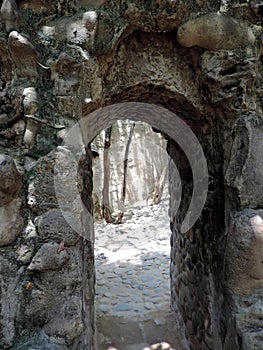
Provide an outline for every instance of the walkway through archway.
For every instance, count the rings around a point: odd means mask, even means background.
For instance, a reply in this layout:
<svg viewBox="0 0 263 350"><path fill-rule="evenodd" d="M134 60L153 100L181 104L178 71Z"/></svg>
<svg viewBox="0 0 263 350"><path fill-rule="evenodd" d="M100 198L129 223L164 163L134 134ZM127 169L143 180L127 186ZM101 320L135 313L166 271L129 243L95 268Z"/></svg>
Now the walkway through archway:
<svg viewBox="0 0 263 350"><path fill-rule="evenodd" d="M205 269L209 268L209 262L202 252L207 249L207 244L211 245L213 242L205 242L197 239L195 231L200 233L200 229L203 235L211 233L211 225L219 219L221 215L212 218L212 212L206 212L205 216L211 218L208 223L199 218L206 200L208 179L206 159L201 145L189 126L173 113L161 107L144 103L136 103L128 102L109 106L91 113L85 118L67 135L68 148L75 149L75 154L78 154L78 159L82 159L78 165L78 172L83 180L81 198L84 205L80 220L88 224L81 227L79 233L92 243L88 255L93 256L94 235L92 221L92 215L90 211L91 189L91 178L87 179L87 160L88 154L83 154L83 144L87 147L97 134L103 129L111 125L115 120L127 118L127 111L131 119L145 121L155 128L165 134L168 141L168 151L173 160L170 167L170 174L169 178L171 199L169 212L172 232L171 247L172 245L170 270L171 282L171 301L173 309L178 307L185 323L189 317L190 326L192 317L196 317L196 312L203 312L199 319L200 327L204 327L205 318L211 323L211 317L208 303L206 298L213 279L208 279L204 273ZM206 124L206 128L200 127L197 131L204 147L209 146L210 139L206 140L205 135L211 132ZM210 203L222 199L214 194L210 198ZM182 192L182 204L178 203L178 194ZM93 310L93 298L89 298L89 304ZM216 135L210 134L211 139L216 143ZM200 299L196 298L195 293L200 289ZM91 292L93 287L90 283L88 287ZM197 219L199 223L192 229ZM177 159L178 168L174 165ZM94 315L92 312L90 318L93 319ZM71 221L71 226L75 224ZM179 178L181 182L177 183Z"/></svg>
<svg viewBox="0 0 263 350"><path fill-rule="evenodd" d="M169 202L167 171L169 160L166 149L166 140L158 133L153 132L148 124L125 121L113 124L111 143L109 153L111 174L110 179L110 213L115 223L107 223L101 219L103 197L102 193L104 156L104 132L94 140L99 157L93 162L93 178L94 184L93 197L96 202L95 209L95 252L96 287L95 309L96 313L96 349L103 350L113 347L124 350L153 348L162 343L162 347L166 349L186 349L182 324L180 328L176 314L170 309L170 280L169 276L170 256L170 222L168 214ZM120 202L120 193L122 188L124 158L128 135L131 125L135 126L127 160L127 191L128 196L126 200L123 220L121 224L116 224ZM164 186L164 193L158 192L157 185ZM160 202L155 199L160 193Z"/></svg>

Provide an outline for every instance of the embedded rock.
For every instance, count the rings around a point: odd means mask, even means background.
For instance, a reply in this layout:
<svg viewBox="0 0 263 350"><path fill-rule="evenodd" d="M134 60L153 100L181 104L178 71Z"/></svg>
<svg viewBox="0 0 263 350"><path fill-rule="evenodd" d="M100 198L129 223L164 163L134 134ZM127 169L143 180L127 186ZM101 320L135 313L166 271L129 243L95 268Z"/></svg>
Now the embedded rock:
<svg viewBox="0 0 263 350"><path fill-rule="evenodd" d="M54 169L56 161L56 156L55 152L51 152L51 153L40 159L35 163L31 170L31 174L29 178L28 197L28 204L32 211L38 215L44 212L50 208L57 207L57 202L55 190L54 185Z"/></svg>
<svg viewBox="0 0 263 350"><path fill-rule="evenodd" d="M231 50L206 51L202 54L201 65L203 82L206 90L208 88L210 92L205 98L214 103L218 103L226 99L234 101L233 102L230 109L236 109L242 104L247 104L248 106L254 102L249 98L247 96L248 89L252 94L254 84L257 74L257 62L258 60L255 53L252 49L246 48L246 51L243 50L241 54L239 50L235 51Z"/></svg>
<svg viewBox="0 0 263 350"><path fill-rule="evenodd" d="M245 350L262 350L263 331L262 324L263 300L263 287L261 287L248 295L248 296L236 299L236 306L238 310L236 322L237 322L237 327L242 338L242 348Z"/></svg>
<svg viewBox="0 0 263 350"><path fill-rule="evenodd" d="M82 307L81 303L80 298L76 297L77 296L72 296L68 301L68 305L63 305L49 322L44 326L44 330L47 335L54 337L59 336L66 340L67 343L71 343L75 339L80 336L83 332L84 325L82 321Z"/></svg>
<svg viewBox="0 0 263 350"><path fill-rule="evenodd" d="M25 88L23 92L23 100L24 114L28 115L32 115L36 113L38 109L37 102L37 93L35 88L33 87L27 87L29 88Z"/></svg>
<svg viewBox="0 0 263 350"><path fill-rule="evenodd" d="M23 94L23 103L24 115L27 117L26 128L23 139L23 142L26 148L30 149L31 148L35 145L38 131L39 131L40 126L31 116L38 112L38 107L38 101L37 103L38 98L36 90L34 87L29 87L24 89Z"/></svg>
<svg viewBox="0 0 263 350"><path fill-rule="evenodd" d="M9 21L13 21L17 18L18 14L18 10L17 8L16 1L14 0L3 0L1 8L1 14L4 19Z"/></svg>
<svg viewBox="0 0 263 350"><path fill-rule="evenodd" d="M45 243L39 250L33 258L28 268L29 271L41 271L54 270L62 268L67 262L69 259L69 255L66 249L65 248L61 248L59 244L53 243Z"/></svg>
<svg viewBox="0 0 263 350"><path fill-rule="evenodd" d="M263 241L263 210L258 210L246 209L241 212L237 213L235 217L232 220L228 236L228 240L226 257L228 284L233 291L239 295L247 295L263 285L263 267L262 263Z"/></svg>
<svg viewBox="0 0 263 350"><path fill-rule="evenodd" d="M71 95L73 91L75 93L79 89L82 71L82 64L78 62L71 57L65 53L61 53L57 61L54 65L51 76L54 81L55 88L58 95L63 96Z"/></svg>
<svg viewBox="0 0 263 350"><path fill-rule="evenodd" d="M35 48L26 37L23 36L16 31L12 31L9 35L8 42L9 49L10 51L11 57L16 66L16 72L18 76L26 77L31 78L36 78L38 75L37 71L38 63L36 63L40 61L40 56Z"/></svg>
<svg viewBox="0 0 263 350"><path fill-rule="evenodd" d="M33 256L34 252L34 246L26 245L21 245L17 251L17 260L22 263L25 264L29 263Z"/></svg>
<svg viewBox="0 0 263 350"><path fill-rule="evenodd" d="M110 50L117 41L123 30L126 26L126 22L121 22L119 18L112 18L110 14L105 12L100 12L97 10L91 10L84 12L80 12L73 16L61 18L48 22L47 25L42 27L42 32L47 35L56 39L62 41L72 44L76 44L81 46L91 52L96 52L96 54L103 54Z"/></svg>
<svg viewBox="0 0 263 350"><path fill-rule="evenodd" d="M4 20L5 20L6 26L6 30L8 31L13 28L17 23L19 16L17 5L15 0L3 0L1 8L1 15Z"/></svg>
<svg viewBox="0 0 263 350"><path fill-rule="evenodd" d="M53 209L48 211L44 214L38 217L35 222L36 228L39 235L43 240L50 239L55 241L57 240L64 241L67 246L76 244L80 237L78 234L69 223L73 223L75 219L73 213L67 211L62 214L61 210L57 209Z"/></svg>
<svg viewBox="0 0 263 350"><path fill-rule="evenodd" d="M39 159L35 165L31 170L31 175L29 179L28 204L34 213L39 216L50 209L61 208L65 211L71 211L72 213L78 211L81 205L78 185L79 177L76 171L77 165L74 154L65 148L59 146L56 151L51 152L45 156Z"/></svg>
<svg viewBox="0 0 263 350"><path fill-rule="evenodd" d="M23 227L23 219L20 213L21 204L21 200L17 198L7 205L0 207L0 223L1 221L0 230L0 246L8 245L14 242L17 237L21 231Z"/></svg>
<svg viewBox="0 0 263 350"><path fill-rule="evenodd" d="M38 123L32 119L27 119L26 128L23 138L23 143L27 149L32 149L35 144L36 144L37 134L39 130L39 123Z"/></svg>
<svg viewBox="0 0 263 350"><path fill-rule="evenodd" d="M241 207L259 208L263 207L263 180L263 130L262 117L251 114L252 115L246 116L238 121L233 132L234 140L231 152L230 160L226 172L226 180L229 187L237 190L237 191Z"/></svg>
<svg viewBox="0 0 263 350"><path fill-rule="evenodd" d="M46 23L48 24L42 28L43 32L48 35L52 35L55 39L66 41L72 44L76 44L83 45L87 47L92 46L95 31L98 18L98 15L96 11L89 11L85 12L81 12L71 17L58 18L60 19Z"/></svg>
<svg viewBox="0 0 263 350"><path fill-rule="evenodd" d="M14 160L9 156L4 154L0 154L0 207L6 205L12 201L18 194L22 187L22 177L16 167Z"/></svg>
<svg viewBox="0 0 263 350"><path fill-rule="evenodd" d="M39 332L25 338L23 338L23 340L19 342L16 348L16 349L23 350L36 350L40 349L44 350L48 349L57 350L66 350L66 347L60 344L53 343L46 334L42 331ZM58 341L59 342L60 338Z"/></svg>
<svg viewBox="0 0 263 350"><path fill-rule="evenodd" d="M229 50L244 46L253 44L255 40L252 30L243 22L235 19L225 14L217 12L215 13L210 13L196 18L185 23L178 28L177 39L180 45L187 47L197 46L209 50Z"/></svg>

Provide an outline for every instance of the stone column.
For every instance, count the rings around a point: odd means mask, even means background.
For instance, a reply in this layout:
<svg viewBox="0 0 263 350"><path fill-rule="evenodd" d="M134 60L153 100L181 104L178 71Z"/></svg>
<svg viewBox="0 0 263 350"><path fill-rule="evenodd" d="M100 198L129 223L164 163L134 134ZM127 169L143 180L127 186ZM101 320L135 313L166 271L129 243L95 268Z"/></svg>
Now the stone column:
<svg viewBox="0 0 263 350"><path fill-rule="evenodd" d="M231 204L231 211L228 211L227 218L229 225L227 232L226 265L225 275L227 284L234 302L234 308L233 313L236 320L237 334L236 342L242 345L242 349L247 349L260 350L262 346L263 331L262 327L263 293L263 266L262 262L263 252L263 143L263 125L262 116L250 113L240 117L234 127L232 136L233 140L231 155L226 168L226 183L228 187L227 195L227 199Z"/></svg>

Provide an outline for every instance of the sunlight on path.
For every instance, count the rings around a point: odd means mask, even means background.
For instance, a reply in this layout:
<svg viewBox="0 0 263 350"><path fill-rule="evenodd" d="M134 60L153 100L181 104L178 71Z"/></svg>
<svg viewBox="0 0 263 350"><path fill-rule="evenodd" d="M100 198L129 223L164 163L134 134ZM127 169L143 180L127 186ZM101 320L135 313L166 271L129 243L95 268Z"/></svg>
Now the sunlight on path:
<svg viewBox="0 0 263 350"><path fill-rule="evenodd" d="M170 280L169 276L170 254L170 224L168 214L168 196L159 205L143 206L139 205L128 210L122 224L118 225L101 223L95 223L95 232L96 242L95 246L96 262L96 301L97 333L97 350L181 350L186 349L181 344L181 336L178 332L179 326L175 315L170 308Z"/></svg>

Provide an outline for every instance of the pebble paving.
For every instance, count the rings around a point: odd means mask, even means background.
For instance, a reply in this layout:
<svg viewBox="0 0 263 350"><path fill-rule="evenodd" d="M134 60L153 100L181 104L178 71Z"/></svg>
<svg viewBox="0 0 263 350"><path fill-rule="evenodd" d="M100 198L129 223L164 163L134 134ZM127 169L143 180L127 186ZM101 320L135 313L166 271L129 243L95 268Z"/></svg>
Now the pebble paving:
<svg viewBox="0 0 263 350"><path fill-rule="evenodd" d="M122 224L118 225L102 223L95 223L95 238L96 290L96 298L97 312L108 315L125 317L126 316L139 316L146 317L147 312L169 307L170 301L170 288L169 273L170 251L170 233L168 211L168 197L158 205L144 206L139 205L127 211Z"/></svg>

